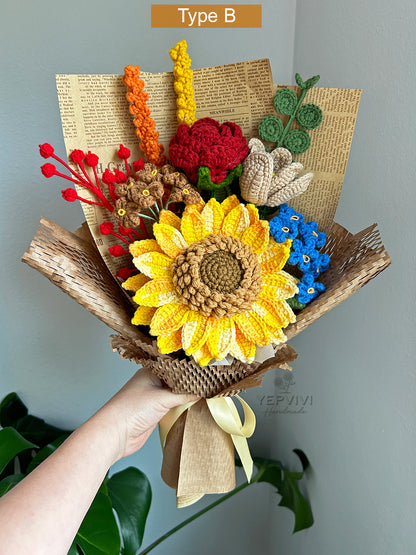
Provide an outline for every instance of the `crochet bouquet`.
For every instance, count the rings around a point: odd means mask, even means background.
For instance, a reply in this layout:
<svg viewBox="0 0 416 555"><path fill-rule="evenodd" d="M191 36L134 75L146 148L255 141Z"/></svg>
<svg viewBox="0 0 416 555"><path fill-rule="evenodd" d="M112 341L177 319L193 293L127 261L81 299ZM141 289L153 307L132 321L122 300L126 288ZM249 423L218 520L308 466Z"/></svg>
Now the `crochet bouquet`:
<svg viewBox="0 0 416 555"><path fill-rule="evenodd" d="M116 108L135 117L126 124L128 145L112 146L110 132L120 138L121 124L105 131L107 145L100 157L88 150L95 141L84 131L77 148L72 148L72 119L62 115L69 163L58 157L49 143L40 144L40 155L48 161L40 168L46 178L57 176L70 181L72 186L61 191L65 201L81 200L88 222L73 234L44 218L23 260L34 267L117 332L112 338L112 346L121 356L150 369L175 392L197 394L202 400L171 410L159 425L164 454L161 477L177 491L178 506L190 505L206 493L223 493L235 487L234 451L236 447L248 479L253 468L246 438L254 432L255 415L237 393L260 384L264 373L273 368L287 368L297 355L287 342L316 319L347 298L391 263L374 225L354 236L332 221L336 200L328 214L328 199L339 196L349 146L333 183L329 183L326 150L331 147L331 160L339 147L327 144L335 98L330 100L331 112L305 99L312 98L319 76L304 81L296 74L297 87L267 87L241 96L236 113L243 125L205 114L197 119L199 104L205 108L212 92L202 88L213 68L219 75L224 106L215 101L215 115L228 112L229 66L196 70L195 80L184 40L169 52L175 68L156 83L172 90L161 113L160 137L151 114L152 95L147 93L138 67L126 66L123 79L116 77L113 95L126 86L127 103L118 97ZM256 82L267 83L269 75L263 64L245 67L245 76L252 73ZM70 84L58 89L62 109ZM245 419L242 424L234 401L242 403ZM79 84L88 92L92 84L80 77ZM353 128L355 118L351 113L345 123ZM158 76L147 74L150 89ZM161 135L168 146L165 156ZM242 80L239 64L234 68Z"/></svg>

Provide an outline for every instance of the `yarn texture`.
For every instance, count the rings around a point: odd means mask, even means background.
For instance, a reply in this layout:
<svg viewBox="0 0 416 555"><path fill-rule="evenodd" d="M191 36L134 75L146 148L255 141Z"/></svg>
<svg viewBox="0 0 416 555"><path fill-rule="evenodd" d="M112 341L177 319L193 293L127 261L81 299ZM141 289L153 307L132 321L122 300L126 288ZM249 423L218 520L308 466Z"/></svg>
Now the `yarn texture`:
<svg viewBox="0 0 416 555"><path fill-rule="evenodd" d="M169 147L169 157L172 164L183 171L192 183L196 184L198 180L198 171L200 167L208 167L211 181L215 184L219 184L227 178L228 173L239 165L249 153L247 142L240 127L236 124L231 122L226 122L221 125L216 121L210 118L204 118L197 121L190 127L185 124L179 125L175 136L171 139Z"/></svg>
<svg viewBox="0 0 416 555"><path fill-rule="evenodd" d="M187 52L187 44L186 40L181 40L169 52L171 59L174 63L173 71L174 79L174 89L177 97L176 101L177 107L177 120L179 124L183 123L191 126L196 120L195 114L196 106L194 99L193 78L193 73L191 69L191 60Z"/></svg>
<svg viewBox="0 0 416 555"><path fill-rule="evenodd" d="M313 173L308 173L299 177L303 169L303 164L292 161L292 156L290 151L282 147L274 149L272 152L268 153L260 139L252 138L249 143L250 153L243 163L243 172L240 178L240 188L242 197L247 201L260 206L276 207L303 193L307 189L313 178Z"/></svg>
<svg viewBox="0 0 416 555"><path fill-rule="evenodd" d="M126 95L127 101L131 103L129 107L130 113L135 116L133 121L136 128L136 135L141 140L140 147L148 160L158 166L161 166L166 163L166 158L163 154L164 148L162 144L158 143L159 135L155 129L155 122L150 115L150 110L147 105L148 95L144 90L144 82L140 78L140 66L125 66L123 79L128 91Z"/></svg>
<svg viewBox="0 0 416 555"><path fill-rule="evenodd" d="M162 355L182 349L202 366L214 359L223 359L228 353L243 362L253 362L256 346L282 343L286 339L282 330L296 318L286 301L298 292L297 280L282 270L290 254L291 240L278 244L270 238L268 222L259 219L257 207L240 204L236 196L230 196L221 204L212 197L207 204L187 205L181 218L163 209L158 222L153 227L155 240L137 241L130 246L134 264L146 281L139 287L142 279L132 275L123 286L135 292L133 299L139 306L131 322L141 326L145 321L150 327L150 333L158 337L158 347Z"/></svg>
<svg viewBox="0 0 416 555"><path fill-rule="evenodd" d="M290 301L290 306L295 309L301 309L325 290L325 286L321 283L315 281L320 274L328 269L330 262L329 254L318 252L326 243L326 234L318 230L318 225L315 221L304 222L304 217L286 204L282 204L279 209L279 214L270 221L270 233L276 242L284 243L288 240L292 240L290 255L287 264L291 272L301 277L297 285L300 292Z"/></svg>

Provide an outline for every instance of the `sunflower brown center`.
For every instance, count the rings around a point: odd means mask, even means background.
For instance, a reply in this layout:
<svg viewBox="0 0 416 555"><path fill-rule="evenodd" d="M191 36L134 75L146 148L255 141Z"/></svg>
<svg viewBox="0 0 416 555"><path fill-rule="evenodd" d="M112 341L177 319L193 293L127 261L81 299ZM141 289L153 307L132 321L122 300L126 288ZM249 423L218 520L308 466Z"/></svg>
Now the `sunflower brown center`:
<svg viewBox="0 0 416 555"><path fill-rule="evenodd" d="M261 268L257 256L250 247L235 237L226 237L218 235L211 235L186 248L176 259L172 267L173 273L173 282L177 293L190 308L207 316L212 316L216 318L229 317L248 311L257 300L262 287Z"/></svg>
<svg viewBox="0 0 416 555"><path fill-rule="evenodd" d="M243 273L241 266L235 255L227 251L218 250L204 255L199 267L200 275L203 282L212 290L222 293L231 293L237 289L241 281Z"/></svg>

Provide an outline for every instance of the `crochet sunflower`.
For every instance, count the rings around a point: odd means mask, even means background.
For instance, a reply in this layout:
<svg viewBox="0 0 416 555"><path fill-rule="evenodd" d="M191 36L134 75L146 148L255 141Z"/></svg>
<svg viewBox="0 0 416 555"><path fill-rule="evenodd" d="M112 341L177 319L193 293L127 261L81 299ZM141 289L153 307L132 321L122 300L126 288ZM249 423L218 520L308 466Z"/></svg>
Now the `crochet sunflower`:
<svg viewBox="0 0 416 555"><path fill-rule="evenodd" d="M122 287L135 293L133 300L139 305L131 322L136 325L150 325L150 335L157 336L158 349L163 355L182 349L203 367L213 359L222 359L229 354L246 363L253 362L257 346L283 343L286 339L282 329L295 320L295 316L286 301L298 292L296 279L282 270L290 254L291 239L279 244L269 237L269 222L259 219L257 208L253 204L244 205L233 195L220 203L211 198L206 204L202 201L197 205L187 205L181 219L168 210L161 211L159 222L153 225L155 239L137 241L130 246L133 261L140 273L126 280Z"/></svg>

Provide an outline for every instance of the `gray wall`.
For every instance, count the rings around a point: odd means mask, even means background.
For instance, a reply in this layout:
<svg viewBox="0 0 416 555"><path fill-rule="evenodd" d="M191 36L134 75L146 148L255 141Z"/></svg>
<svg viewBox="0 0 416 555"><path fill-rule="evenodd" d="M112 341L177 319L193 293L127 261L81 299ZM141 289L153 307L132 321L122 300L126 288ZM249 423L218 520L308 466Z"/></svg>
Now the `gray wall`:
<svg viewBox="0 0 416 555"><path fill-rule="evenodd" d="M171 538L156 553L274 553L295 555L408 554L416 551L414 532L415 461L414 276L415 271L413 210L415 205L413 155L415 132L411 122L415 78L414 37L416 8L407 0L395 8L385 0L264 1L262 30L150 30L150 2L73 0L69 8L52 1L7 0L3 3L0 38L2 67L1 142L3 189L0 217L2 244L2 285L0 397L15 389L35 414L63 427L75 427L88 417L136 370L110 351L107 328L34 271L19 262L43 214L73 230L83 221L80 209L59 199L60 183L44 180L39 171L38 143L48 141L64 154L54 79L54 73L119 73L127 63L140 64L145 71L165 71L171 68L167 50L184 36L188 41L195 68L270 56L275 82L292 83L295 70L304 75L320 72L322 86L364 88L358 121L336 221L356 232L377 220L394 263L384 274L306 331L292 343L299 353L288 392L309 399L303 413L281 414L262 397L283 395L282 375L270 372L262 387L245 395L257 413L258 427L251 444L253 453L297 464L290 450L299 446L309 455L313 468L306 483L316 519L313 529L292 536L293 516L285 509L277 508L278 498L267 485L255 485ZM161 452L155 434L141 451L116 466L137 465L151 478L154 496L145 537L145 546L196 509L176 510L173 493L159 478Z"/></svg>

